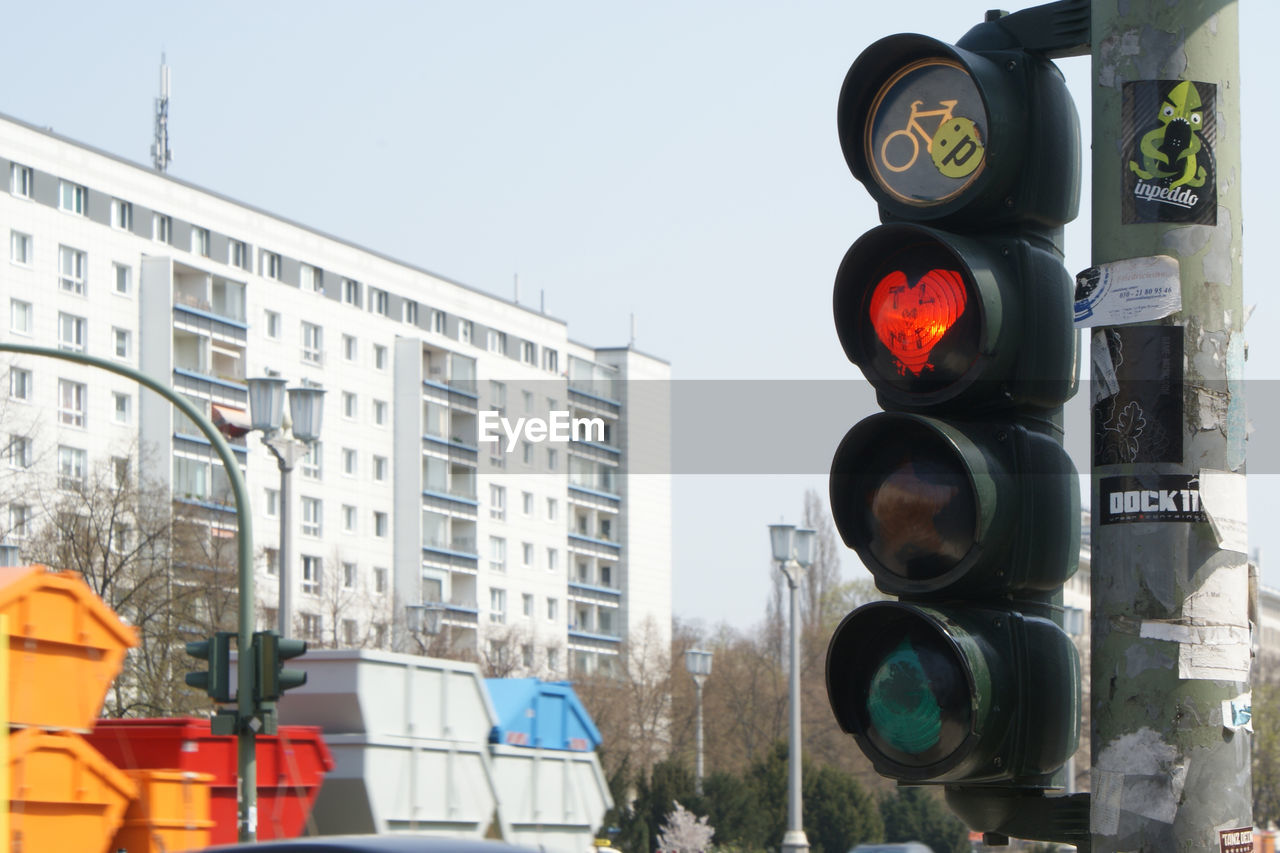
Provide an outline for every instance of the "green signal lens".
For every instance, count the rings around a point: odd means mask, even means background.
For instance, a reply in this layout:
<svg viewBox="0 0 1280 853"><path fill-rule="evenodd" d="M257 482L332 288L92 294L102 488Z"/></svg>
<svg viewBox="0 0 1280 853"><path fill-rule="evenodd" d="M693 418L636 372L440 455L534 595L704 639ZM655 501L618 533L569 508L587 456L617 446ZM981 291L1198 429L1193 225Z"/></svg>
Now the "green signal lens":
<svg viewBox="0 0 1280 853"><path fill-rule="evenodd" d="M964 662L932 621L908 610L886 607L878 608L868 629L876 632L860 653L863 663L849 687L860 703L857 713L863 731L877 750L890 759L905 766L924 767L944 761L955 755L970 735L972 716L972 698Z"/></svg>
<svg viewBox="0 0 1280 853"><path fill-rule="evenodd" d="M918 656L909 639L905 639L885 659L872 677L867 703L872 723L887 744L904 753L919 755L938 744L942 726L941 710L931 690L929 680Z"/></svg>

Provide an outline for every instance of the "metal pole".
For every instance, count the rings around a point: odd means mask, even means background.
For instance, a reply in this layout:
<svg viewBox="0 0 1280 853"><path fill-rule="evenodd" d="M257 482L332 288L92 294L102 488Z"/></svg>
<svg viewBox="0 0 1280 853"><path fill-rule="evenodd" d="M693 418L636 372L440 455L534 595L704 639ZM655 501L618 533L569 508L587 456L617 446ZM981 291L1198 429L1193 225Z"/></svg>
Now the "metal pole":
<svg viewBox="0 0 1280 853"><path fill-rule="evenodd" d="M789 743L788 827L781 846L784 853L802 853L810 848L803 826L801 770L802 751L801 738L800 655L799 630L799 606L798 589L801 569L798 564L789 563L782 566L790 588L790 612Z"/></svg>
<svg viewBox="0 0 1280 853"><path fill-rule="evenodd" d="M290 510L292 502L291 493L291 477L292 465L286 464L285 456L276 451L280 476L279 556L278 565L279 572L278 599L278 631L282 637L291 637L292 625L291 543Z"/></svg>
<svg viewBox="0 0 1280 853"><path fill-rule="evenodd" d="M1229 0L1134 0L1118 4L1113 0L1092 3L1093 263L1099 266L1164 254L1178 262L1169 279L1182 307L1168 318L1093 330L1094 436L1092 467L1092 850L1098 853L1133 850L1193 853L1251 850L1250 736L1237 713L1249 706L1248 572L1244 547L1244 419L1241 248L1241 191L1238 4Z"/></svg>
<svg viewBox="0 0 1280 853"><path fill-rule="evenodd" d="M700 797L703 793L704 763L703 709L703 676L695 676L696 700L696 742L695 791Z"/></svg>
<svg viewBox="0 0 1280 853"><path fill-rule="evenodd" d="M212 445L226 471L231 488L237 516L238 564L238 645L243 661L252 659L251 653L255 598L250 504L243 475L230 446L205 414L194 407L187 399L153 378L130 367L86 354L37 346L0 342L0 351L53 358L95 367L126 377L153 391L176 407L199 428ZM239 799L239 841L255 841L257 817L255 731L250 725L255 715L253 666L239 665L237 679Z"/></svg>

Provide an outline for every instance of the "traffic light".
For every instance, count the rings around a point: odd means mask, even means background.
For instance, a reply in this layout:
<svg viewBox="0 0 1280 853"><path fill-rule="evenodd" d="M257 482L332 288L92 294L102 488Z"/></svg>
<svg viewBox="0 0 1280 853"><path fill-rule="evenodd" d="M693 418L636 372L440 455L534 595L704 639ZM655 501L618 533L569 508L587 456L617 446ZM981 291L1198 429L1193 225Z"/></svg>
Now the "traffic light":
<svg viewBox="0 0 1280 853"><path fill-rule="evenodd" d="M830 639L826 683L835 717L881 774L906 784L945 784L950 805L973 827L993 835L1071 841L1089 830L1074 800L1070 816L1042 794L1062 785L1061 769L1079 742L1080 678L1078 654L1062 626L1062 586L1076 569L1079 545L1079 483L1062 443L1062 405L1076 392L1077 337L1072 325L1073 280L1062 264L1062 226L1078 212L1080 172L1079 121L1062 77L1048 57L1059 37L1038 8L1006 17L993 12L954 46L922 35L889 35L862 52L847 74L838 108L839 141L851 170L876 201L882 224L855 241L837 271L833 300L835 324L844 352L872 384L884 411L854 425L834 452L829 495L836 529L870 571L878 588L899 600L869 603L846 616Z"/></svg>
<svg viewBox="0 0 1280 853"><path fill-rule="evenodd" d="M237 635L230 632L219 632L209 639L185 643L185 649L187 654L198 659L208 661L209 666L207 670L190 672L185 675L185 683L189 686L203 690L216 702L226 703L232 701L232 688L230 680L230 651L232 639Z"/></svg>
<svg viewBox="0 0 1280 853"><path fill-rule="evenodd" d="M283 638L274 630L256 632L253 636L253 646L255 670L255 699L260 703L272 703L278 700L285 691L306 684L308 674L303 670L283 667L283 662L300 656L307 651L306 641Z"/></svg>

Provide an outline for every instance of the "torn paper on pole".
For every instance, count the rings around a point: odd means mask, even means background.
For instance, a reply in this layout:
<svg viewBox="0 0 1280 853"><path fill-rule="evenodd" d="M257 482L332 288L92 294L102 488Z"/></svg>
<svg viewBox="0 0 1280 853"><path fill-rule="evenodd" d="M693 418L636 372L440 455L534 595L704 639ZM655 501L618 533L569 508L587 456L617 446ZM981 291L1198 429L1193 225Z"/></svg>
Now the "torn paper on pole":
<svg viewBox="0 0 1280 853"><path fill-rule="evenodd" d="M1074 311L1074 324L1078 328L1145 322L1169 316L1181 309L1181 291L1178 260L1170 256L1160 255L1122 260L1089 268L1077 275Z"/></svg>
<svg viewBox="0 0 1280 853"><path fill-rule="evenodd" d="M1201 504L1221 549L1248 554L1247 507L1246 476L1232 472L1210 469L1201 469L1199 476L1199 487Z"/></svg>

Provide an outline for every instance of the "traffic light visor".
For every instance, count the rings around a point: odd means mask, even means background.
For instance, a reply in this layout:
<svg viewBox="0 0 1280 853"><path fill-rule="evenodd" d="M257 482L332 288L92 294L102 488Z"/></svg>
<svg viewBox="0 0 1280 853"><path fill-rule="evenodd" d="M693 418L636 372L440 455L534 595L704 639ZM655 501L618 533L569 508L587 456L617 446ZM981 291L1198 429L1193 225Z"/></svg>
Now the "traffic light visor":
<svg viewBox="0 0 1280 853"><path fill-rule="evenodd" d="M858 552L884 589L895 592L914 585L930 585L945 578L966 560L978 537L979 516L978 499L965 461L947 438L923 420L879 416L860 423L852 429L838 449L832 466L831 505L836 525L844 541Z"/></svg>

